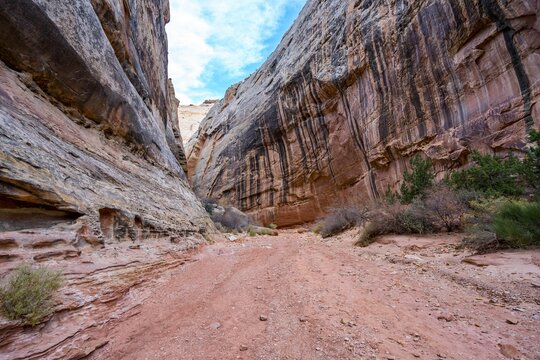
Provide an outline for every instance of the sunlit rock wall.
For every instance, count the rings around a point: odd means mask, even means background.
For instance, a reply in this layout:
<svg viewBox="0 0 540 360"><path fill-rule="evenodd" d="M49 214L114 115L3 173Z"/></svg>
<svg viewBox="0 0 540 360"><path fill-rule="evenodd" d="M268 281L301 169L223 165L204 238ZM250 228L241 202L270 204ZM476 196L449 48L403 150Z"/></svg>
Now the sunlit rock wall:
<svg viewBox="0 0 540 360"><path fill-rule="evenodd" d="M289 225L312 220L321 215L327 207L350 201L362 204L380 198L388 187L396 189L411 156L419 152L432 159L441 177L446 170L465 165L472 149L494 152L523 149L528 129L539 126L540 106L538 100L540 73L540 0L396 0L384 1L310 0L277 49L260 69L243 82L232 87L204 121L188 156L188 170L196 192L236 206L255 215L262 222Z"/></svg>

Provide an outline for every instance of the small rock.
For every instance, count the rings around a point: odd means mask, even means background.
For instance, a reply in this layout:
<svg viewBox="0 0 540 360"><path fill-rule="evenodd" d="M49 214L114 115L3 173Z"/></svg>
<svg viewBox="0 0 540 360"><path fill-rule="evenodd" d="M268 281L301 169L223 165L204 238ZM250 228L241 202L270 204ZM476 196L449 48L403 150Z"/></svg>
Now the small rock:
<svg viewBox="0 0 540 360"><path fill-rule="evenodd" d="M455 317L451 314L442 314L438 315L437 319L442 321L451 322L455 320Z"/></svg>
<svg viewBox="0 0 540 360"><path fill-rule="evenodd" d="M267 316L263 315L260 315L259 320L262 321L266 321L268 320Z"/></svg>
<svg viewBox="0 0 540 360"><path fill-rule="evenodd" d="M256 286L256 289L261 290L262 288L262 286Z"/></svg>
<svg viewBox="0 0 540 360"><path fill-rule="evenodd" d="M499 344L499 347L501 354L508 358L513 359L521 359L522 354L521 353L517 348L512 345L508 344Z"/></svg>
<svg viewBox="0 0 540 360"><path fill-rule="evenodd" d="M391 355L389 356L387 356L386 359L389 360L396 360L396 357Z"/></svg>
<svg viewBox="0 0 540 360"><path fill-rule="evenodd" d="M342 324L345 325L346 325L350 327L356 326L356 323L354 321L342 318L341 321Z"/></svg>
<svg viewBox="0 0 540 360"><path fill-rule="evenodd" d="M138 245L131 245L130 244L129 249L136 250L140 249L141 248L140 244L136 244Z"/></svg>
<svg viewBox="0 0 540 360"><path fill-rule="evenodd" d="M242 351L247 351L248 349L248 347L244 345L240 345L239 350Z"/></svg>
<svg viewBox="0 0 540 360"><path fill-rule="evenodd" d="M301 317L300 316L299 321L303 323L308 321L307 317Z"/></svg>
<svg viewBox="0 0 540 360"><path fill-rule="evenodd" d="M532 281L531 284L531 286L536 288L540 288L540 281Z"/></svg>
<svg viewBox="0 0 540 360"><path fill-rule="evenodd" d="M211 329L216 330L217 330L222 327L222 324L218 322L215 322L211 324L210 327Z"/></svg>
<svg viewBox="0 0 540 360"><path fill-rule="evenodd" d="M321 348L320 347L316 347L316 351L321 351Z"/></svg>
<svg viewBox="0 0 540 360"><path fill-rule="evenodd" d="M405 255L405 259L411 260L413 261L422 262L425 260L420 257L415 255Z"/></svg>
<svg viewBox="0 0 540 360"><path fill-rule="evenodd" d="M513 325L516 325L520 322L517 319L513 318L507 318L506 321L506 323Z"/></svg>

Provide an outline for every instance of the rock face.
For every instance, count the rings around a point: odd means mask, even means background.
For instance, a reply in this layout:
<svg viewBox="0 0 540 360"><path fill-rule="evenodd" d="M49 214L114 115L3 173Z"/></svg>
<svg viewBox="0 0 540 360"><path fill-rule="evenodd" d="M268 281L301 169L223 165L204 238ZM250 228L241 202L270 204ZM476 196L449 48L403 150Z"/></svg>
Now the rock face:
<svg viewBox="0 0 540 360"><path fill-rule="evenodd" d="M442 0L376 1L310 0L277 49L259 70L243 82L230 88L225 97L206 117L188 154L188 174L196 192L252 213L262 222L288 225L316 219L328 207L348 201L359 203L372 201L382 196L388 188L396 189L411 156L418 152L432 159L440 176L449 169L466 165L471 149L495 152L523 149L528 129L539 127L540 104L537 100L540 87L540 2L536 0Z"/></svg>
<svg viewBox="0 0 540 360"><path fill-rule="evenodd" d="M180 105L178 109L179 127L184 139L184 145L187 145L189 141L192 137L197 131L201 122L206 116L210 110L217 101L208 100L199 105Z"/></svg>
<svg viewBox="0 0 540 360"><path fill-rule="evenodd" d="M167 76L167 40L165 32L168 10L167 1L126 1L104 0L65 2L38 0L24 0L4 3L0 6L0 78L2 82L0 93L0 214L3 231L50 226L84 217L89 237L101 238L105 243L126 240L134 241L157 237L179 236L204 233L209 221L202 207L189 189L181 163L185 157L177 122L177 103Z"/></svg>
<svg viewBox="0 0 540 360"><path fill-rule="evenodd" d="M0 321L0 351L3 358L79 358L98 345L86 331L119 316L123 296L130 293L131 288L165 269L179 264L176 254L199 245L214 228L201 204L189 187L184 170L186 159L178 126L177 102L167 75L167 40L165 28L169 15L168 0L86 0L74 1L19 0L0 3L0 274L4 274L21 262L36 262L61 269L66 276L62 299L56 309L63 315L55 315L43 333L28 330L19 323ZM74 347L82 349L80 354L72 354ZM87 341L89 345L84 347L79 341Z"/></svg>

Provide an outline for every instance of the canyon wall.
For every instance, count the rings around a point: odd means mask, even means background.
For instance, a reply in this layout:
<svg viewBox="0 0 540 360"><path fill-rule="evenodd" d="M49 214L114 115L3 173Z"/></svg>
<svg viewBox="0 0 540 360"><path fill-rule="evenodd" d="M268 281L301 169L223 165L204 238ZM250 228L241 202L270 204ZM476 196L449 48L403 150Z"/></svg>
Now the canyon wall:
<svg viewBox="0 0 540 360"><path fill-rule="evenodd" d="M20 322L0 318L0 357L8 359L81 358L106 342L106 336L93 335L106 324L126 313L136 304L138 285L168 269L188 261L180 254L203 243L214 228L201 204L189 187L184 170L186 159L178 126L177 101L167 74L167 41L165 26L169 19L169 0L18 0L0 2L0 276L22 263L37 263L60 270L64 275L64 286L57 298L52 319L37 329L30 329Z"/></svg>
<svg viewBox="0 0 540 360"><path fill-rule="evenodd" d="M184 145L187 145L189 141L192 137L197 131L202 121L206 116L213 106L217 101L215 100L205 100L202 104L198 105L181 105L178 107L179 127L183 137L184 141Z"/></svg>
<svg viewBox="0 0 540 360"><path fill-rule="evenodd" d="M16 231L36 227L42 228L77 219L84 227L90 242L133 241L205 233L209 219L187 184L182 164L186 160L178 127L177 106L167 75L167 41L164 27L168 19L167 1L134 1L102 0L67 2L40 0L22 0L2 3L0 7L0 131L0 231Z"/></svg>
<svg viewBox="0 0 540 360"><path fill-rule="evenodd" d="M467 164L471 150L477 149L487 152L521 151L526 144L528 130L539 127L540 105L538 101L540 86L540 1L536 0L379 0L367 1L345 0L309 0L296 21L275 51L259 70L241 83L230 88L222 101L212 109L188 148L188 174L195 190L200 195L234 205L252 214L262 222L291 225L316 219L329 207L351 202L362 204L381 198L387 189L397 189L412 154L420 153L432 159L439 177L449 170Z"/></svg>

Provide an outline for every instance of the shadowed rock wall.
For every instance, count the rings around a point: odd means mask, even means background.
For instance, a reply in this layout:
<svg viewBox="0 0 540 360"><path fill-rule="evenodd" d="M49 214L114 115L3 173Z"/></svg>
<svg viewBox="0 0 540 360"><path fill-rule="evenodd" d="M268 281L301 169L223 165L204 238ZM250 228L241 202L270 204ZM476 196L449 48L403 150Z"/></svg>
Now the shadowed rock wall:
<svg viewBox="0 0 540 360"><path fill-rule="evenodd" d="M236 206L257 216L261 222L289 225L312 220L321 215L327 207L348 201L369 202L381 197L388 187L396 189L411 155L420 152L432 159L441 178L446 170L466 165L471 149L493 152L524 149L528 129L539 126L540 107L538 100L540 73L540 0L410 0L372 1L310 0L277 49L258 71L229 90L223 100L212 109L188 147L188 174L196 192Z"/></svg>

